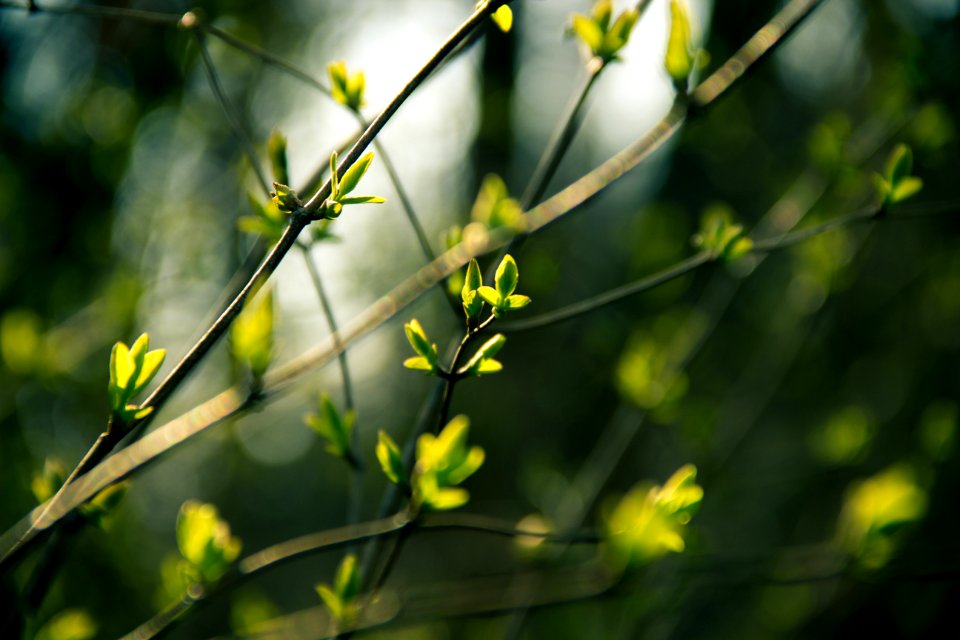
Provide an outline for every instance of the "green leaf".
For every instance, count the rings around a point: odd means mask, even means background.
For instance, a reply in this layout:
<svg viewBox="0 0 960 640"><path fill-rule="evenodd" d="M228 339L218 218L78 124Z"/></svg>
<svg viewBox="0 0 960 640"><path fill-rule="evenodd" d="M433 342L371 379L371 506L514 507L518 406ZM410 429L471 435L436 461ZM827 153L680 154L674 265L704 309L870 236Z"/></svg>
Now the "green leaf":
<svg viewBox="0 0 960 640"><path fill-rule="evenodd" d="M144 333L139 336L130 349L130 356L134 363L135 369L138 374L143 365L143 361L149 348L149 338L148 334Z"/></svg>
<svg viewBox="0 0 960 640"><path fill-rule="evenodd" d="M612 0L599 0L595 5L592 14L592 19L603 32L607 32L612 16L613 8L613 4Z"/></svg>
<svg viewBox="0 0 960 640"><path fill-rule="evenodd" d="M389 480L400 487L406 484L406 472L403 464L402 455L399 448L393 439L385 432L385 431L381 430L378 433L378 442L375 453L382 470Z"/></svg>
<svg viewBox="0 0 960 640"><path fill-rule="evenodd" d="M331 191L331 198L334 200L338 200L340 186L338 170L338 155L336 150L331 152L329 164L330 171Z"/></svg>
<svg viewBox="0 0 960 640"><path fill-rule="evenodd" d="M334 100L354 111L358 111L364 105L365 75L361 70L349 75L344 61L338 61L328 65L328 71L331 82L331 94Z"/></svg>
<svg viewBox="0 0 960 640"><path fill-rule="evenodd" d="M886 165L885 176L888 182L895 187L905 178L911 174L913 163L913 156L912 151L909 146L901 143L891 152Z"/></svg>
<svg viewBox="0 0 960 640"><path fill-rule="evenodd" d="M366 204L378 204L386 202L384 198L377 196L356 196L354 197L345 197L340 199L339 203L345 206L347 205Z"/></svg>
<svg viewBox="0 0 960 640"><path fill-rule="evenodd" d="M405 332L407 339L414 351L424 358L430 365L435 365L437 361L437 350L430 342L425 332L417 319L413 319L404 326Z"/></svg>
<svg viewBox="0 0 960 640"><path fill-rule="evenodd" d="M430 363L427 359L421 356L404 359L403 366L409 369L423 371L430 374L434 373L436 371L436 367Z"/></svg>
<svg viewBox="0 0 960 640"><path fill-rule="evenodd" d="M496 10L492 15L491 18L502 32L506 33L511 30L513 22L513 14L511 8L507 5L503 5Z"/></svg>
<svg viewBox="0 0 960 640"><path fill-rule="evenodd" d="M638 13L634 10L627 10L620 14L605 36L603 46L605 55L610 58L620 51L627 43L631 33L638 19Z"/></svg>
<svg viewBox="0 0 960 640"><path fill-rule="evenodd" d="M326 451L339 458L346 459L351 455L351 435L354 427L356 415L354 411L348 411L345 415L341 415L326 393L320 395L318 403L318 412L304 416L305 423L327 441Z"/></svg>
<svg viewBox="0 0 960 640"><path fill-rule="evenodd" d="M246 301L244 309L234 322L231 331L231 346L233 355L248 367L255 379L262 377L272 362L274 351L274 342L275 306L272 288L264 293Z"/></svg>
<svg viewBox="0 0 960 640"><path fill-rule="evenodd" d="M121 341L115 344L111 353L110 372L111 386L125 393L135 372L135 364L131 356L130 351L126 344ZM125 402L127 398L127 395L121 395Z"/></svg>
<svg viewBox="0 0 960 640"><path fill-rule="evenodd" d="M278 130L274 130L268 138L266 146L274 180L279 183L286 184L290 182L288 173L287 154L287 139Z"/></svg>
<svg viewBox="0 0 960 640"><path fill-rule="evenodd" d="M504 305L507 309L514 310L522 309L530 304L532 299L527 296L516 294L517 295L512 295L507 298Z"/></svg>
<svg viewBox="0 0 960 640"><path fill-rule="evenodd" d="M141 393L155 376L164 362L166 352L162 349L158 349L145 354L143 362L133 390L130 397L133 397Z"/></svg>
<svg viewBox="0 0 960 640"><path fill-rule="evenodd" d="M151 414L155 408L152 405L141 409L136 405L128 405L125 410L128 415L127 419L140 420Z"/></svg>
<svg viewBox="0 0 960 640"><path fill-rule="evenodd" d="M374 152L369 152L357 160L344 174L339 184L339 188L337 200L343 202L342 196L345 196L354 190L358 185L360 181L369 168L374 158Z"/></svg>
<svg viewBox="0 0 960 640"><path fill-rule="evenodd" d="M497 354L506 342L506 337L502 334L497 334L488 340L482 345L478 349L463 368L465 370L474 373L478 373L481 363L486 359L491 358Z"/></svg>
<svg viewBox="0 0 960 640"><path fill-rule="evenodd" d="M467 269L463 288L461 294L464 301L466 301L467 294L476 290L482 286L482 274L478 263L476 259L472 259L469 263Z"/></svg>
<svg viewBox="0 0 960 640"><path fill-rule="evenodd" d="M602 46L604 35L603 31L599 25L592 19L580 14L575 14L572 19L571 29L580 39L585 45L592 55L597 55Z"/></svg>
<svg viewBox="0 0 960 640"><path fill-rule="evenodd" d="M480 376L493 374L502 371L503 365L499 361L491 359L483 359L473 371L475 375Z"/></svg>
<svg viewBox="0 0 960 640"><path fill-rule="evenodd" d="M88 640L97 636L98 628L96 621L83 609L67 609L56 614L33 636L34 640Z"/></svg>
<svg viewBox="0 0 960 640"><path fill-rule="evenodd" d="M351 553L345 556L339 565L336 573L333 586L335 591L346 604L351 601L358 595L360 587L360 576L357 565L357 559L356 555Z"/></svg>
<svg viewBox="0 0 960 640"><path fill-rule="evenodd" d="M511 295L515 291L518 281L518 269L515 261L511 255L506 254L497 269L495 277L496 290L501 300L504 300Z"/></svg>
<svg viewBox="0 0 960 640"><path fill-rule="evenodd" d="M457 485L464 481L479 469L485 461L485 452L483 448L476 446L470 448L463 461L449 472L446 479L449 484Z"/></svg>
<svg viewBox="0 0 960 640"><path fill-rule="evenodd" d="M45 458L43 469L34 475L31 481L31 490L37 502L42 503L52 497L59 489L63 484L67 477L67 472L63 464L59 459L52 457Z"/></svg>
<svg viewBox="0 0 960 640"><path fill-rule="evenodd" d="M275 181L273 184L274 191L272 194L272 200L279 209L284 212L291 212L295 211L301 207L302 203L296 191L290 187Z"/></svg>
<svg viewBox="0 0 960 640"><path fill-rule="evenodd" d="M476 290L478 295L487 303L494 307L500 306L501 302L500 296L494 288L487 286L482 286Z"/></svg>
<svg viewBox="0 0 960 640"><path fill-rule="evenodd" d="M424 504L432 510L437 511L451 510L461 507L469 502L469 492L461 488L441 488L424 497Z"/></svg>
<svg viewBox="0 0 960 640"><path fill-rule="evenodd" d="M317 593L329 611L332 618L338 621L343 619L345 611L345 606L341 599L330 586L323 584L319 584L314 587Z"/></svg>
<svg viewBox="0 0 960 640"><path fill-rule="evenodd" d="M204 581L211 583L220 578L239 555L241 548L241 543L239 539L231 535L229 525L219 517L216 507L211 504L187 501L182 506L178 515L176 529L178 547L183 558L193 566Z"/></svg>
<svg viewBox="0 0 960 640"><path fill-rule="evenodd" d="M693 67L693 50L691 29L689 16L684 0L671 0L670 6L671 22L665 61L665 66L668 73L677 85L685 88L689 76Z"/></svg>
<svg viewBox="0 0 960 640"><path fill-rule="evenodd" d="M912 176L906 176L893 188L890 198L891 204L896 204L911 197L922 190L923 182L920 178Z"/></svg>

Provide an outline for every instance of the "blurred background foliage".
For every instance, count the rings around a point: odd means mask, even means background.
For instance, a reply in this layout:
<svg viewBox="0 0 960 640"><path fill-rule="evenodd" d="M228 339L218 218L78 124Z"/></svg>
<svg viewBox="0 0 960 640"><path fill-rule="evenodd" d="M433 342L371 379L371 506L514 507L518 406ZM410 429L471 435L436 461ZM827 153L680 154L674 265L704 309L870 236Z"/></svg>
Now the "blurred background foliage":
<svg viewBox="0 0 960 640"><path fill-rule="evenodd" d="M960 604L960 559L956 545L960 480L955 454L960 336L960 257L956 216L931 216L837 229L781 252L706 269L576 320L510 336L498 375L462 383L452 409L471 416L471 440L486 449L485 466L469 480L471 511L518 520L532 513L557 524L597 526L604 501L646 478L660 483L684 463L696 463L705 495L684 554L652 565L600 600L531 612L516 638L797 637L930 637ZM194 39L174 27L79 15L54 15L3 6L0 22L0 521L6 529L37 503L30 485L52 455L72 467L106 423L109 348L145 332L175 362L200 335L253 241L236 230L257 181L209 86ZM916 202L957 201L960 32L957 0L828 0L776 55L649 161L573 216L528 242L516 256L531 316L652 273L689 255L702 211L724 207L757 236L846 214L871 201L871 179L896 143L909 143L925 187ZM31 622L44 638L114 637L131 629L169 599L160 569L176 546L176 515L185 499L213 502L247 551L345 522L347 474L302 420L321 390L340 398L339 372L332 366L308 375L294 391L267 409L213 429L133 479L113 516L75 536L50 594ZM449 226L465 224L484 175L495 173L519 196L583 71L576 45L563 35L571 12L591 9L583 0L514 2L515 24L509 35L487 26L486 37L435 77L403 107L381 136L437 251ZM322 78L333 59L367 72L367 113L375 114L473 8L470 0L307 2L133 0L102 3L178 14L198 7L211 23ZM356 126L349 114L310 87L213 38L207 41L220 78L264 164L266 139L274 128L288 136L291 181L301 186ZM548 193L554 192L640 135L668 109L673 91L662 66L668 3L654 0L621 57L594 87L583 124ZM340 321L348 320L421 264L422 256L382 167L375 162L363 186L389 203L352 209L330 227L339 240L313 249ZM435 291L350 350L361 442L369 470L378 428L403 442L433 382L400 366L408 355L401 324L415 315L442 346L460 330ZM193 615L175 637L220 635L319 603L313 585L331 580L341 556L333 553L291 564ZM401 589L516 569L528 557L501 539L450 533L413 536L389 584ZM290 255L276 275L277 357L286 361L328 333L301 256ZM694 1L696 30L716 67L782 4L771 0ZM158 418L161 424L238 379L223 342ZM370 634L385 638L510 637L516 615L431 623ZM386 480L373 471L365 477L363 516L373 518ZM27 561L6 588L21 588L30 572ZM582 558L583 550L541 561L560 564Z"/></svg>

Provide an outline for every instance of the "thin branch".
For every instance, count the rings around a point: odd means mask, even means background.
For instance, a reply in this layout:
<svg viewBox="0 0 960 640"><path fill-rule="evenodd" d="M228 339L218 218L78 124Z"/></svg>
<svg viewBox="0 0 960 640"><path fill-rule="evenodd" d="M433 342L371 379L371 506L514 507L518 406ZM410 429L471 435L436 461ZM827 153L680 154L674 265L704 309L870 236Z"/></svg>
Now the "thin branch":
<svg viewBox="0 0 960 640"><path fill-rule="evenodd" d="M207 47L202 33L198 30L194 30L193 33L201 55L201 59L212 91L223 112L225 117L233 131L235 137L239 140L255 174L262 191L267 196L270 192L270 186L260 166L256 150L242 123L242 117L225 93L218 72Z"/></svg>
<svg viewBox="0 0 960 640"><path fill-rule="evenodd" d="M350 468L351 488L347 511L347 523L352 524L359 522L363 495L363 467L361 463L359 429L355 423L352 430L348 460ZM329 298L326 293L319 271L310 252L310 246L298 243L310 277L319 299L321 307L329 328L331 336L338 338L339 330ZM342 345L338 345L339 354L338 359L346 412L355 412L355 408L352 380L349 369L346 349Z"/></svg>
<svg viewBox="0 0 960 640"><path fill-rule="evenodd" d="M499 329L505 333L516 333L549 326L593 312L626 298L647 291L683 276L706 264L713 262L713 258L709 252L701 252L653 275L613 289L603 293L556 310L521 320L504 323Z"/></svg>
<svg viewBox="0 0 960 640"><path fill-rule="evenodd" d="M257 576L300 558L356 544L365 541L398 534L409 526L410 520L406 513L399 513L388 518L307 535L274 545L242 559L215 584L210 585L199 583L190 586L182 598L125 636L128 640L149 640L167 632L189 612L216 596L229 591L247 582Z"/></svg>
<svg viewBox="0 0 960 640"><path fill-rule="evenodd" d="M373 540L408 535L413 532L415 523L405 511L386 518L306 535L273 545L242 559L214 585L195 584L190 586L183 598L138 627L124 638L147 640L168 631L188 613L196 607L242 585L263 574L299 559ZM550 541L573 542L583 544L597 544L601 539L594 534L584 533L559 534L519 529L501 520L470 514L428 514L422 523L416 523L416 530L439 532L446 531L464 531L494 535L511 538L532 537Z"/></svg>
<svg viewBox="0 0 960 640"><path fill-rule="evenodd" d="M93 16L111 19L126 19L148 24L155 24L167 26L177 26L182 16L171 14L144 10L84 4L60 5L48 5L33 1L26 4L15 3L8 0L0 0L0 8L20 9L32 12L52 14L77 14Z"/></svg>
<svg viewBox="0 0 960 640"><path fill-rule="evenodd" d="M297 243L304 259L310 278L318 296L323 314L330 330L330 335L337 345L339 364L340 368L345 406L347 410L353 410L355 406L352 382L347 359L346 351L339 337L339 328L333 312L331 303L327 295L318 269L310 252L309 246Z"/></svg>
<svg viewBox="0 0 960 640"><path fill-rule="evenodd" d="M330 89L318 79L272 53L251 43L245 41L211 24L202 22L199 28L229 45L268 64L319 91L329 97L333 96Z"/></svg>
<svg viewBox="0 0 960 640"><path fill-rule="evenodd" d="M478 326L466 332L457 347L451 360L449 371L450 375L445 378L440 411L434 432L439 432L448 421L455 385L464 377L457 373L466 348L471 342L493 323L496 317L492 314ZM414 439L421 434L415 432Z"/></svg>

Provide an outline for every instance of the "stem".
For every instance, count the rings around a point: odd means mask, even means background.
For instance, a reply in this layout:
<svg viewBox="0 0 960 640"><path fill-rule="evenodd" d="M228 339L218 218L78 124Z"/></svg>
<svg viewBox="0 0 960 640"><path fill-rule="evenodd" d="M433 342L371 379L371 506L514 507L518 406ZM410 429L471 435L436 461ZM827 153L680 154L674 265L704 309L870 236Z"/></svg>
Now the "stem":
<svg viewBox="0 0 960 640"><path fill-rule="evenodd" d="M306 535L273 545L242 559L214 585L195 584L190 587L184 597L124 637L146 640L169 630L194 608L283 565L299 559L369 541L393 537L397 548L417 530L432 531L467 531L509 537L535 537L550 541L561 541L595 545L601 540L597 535L586 533L558 534L515 529L508 523L497 519L469 514L428 515L422 523L412 520L409 513L402 511L386 518ZM381 588L397 557L392 553L373 592Z"/></svg>
<svg viewBox="0 0 960 640"><path fill-rule="evenodd" d="M262 191L266 195L270 193L269 184L259 164L256 150L242 123L242 117L228 98L223 88L216 68L204 41L204 35L198 30L194 30L193 33L201 55L201 59L212 91L224 114L235 136L239 141L255 174Z"/></svg>
<svg viewBox="0 0 960 640"><path fill-rule="evenodd" d="M444 387L438 421L435 430L435 434L439 432L448 421L455 384L465 376L458 373L460 361L468 344L494 321L496 316L491 315L474 329L470 330L464 335L454 353L449 370L449 375L444 378Z"/></svg>
<svg viewBox="0 0 960 640"><path fill-rule="evenodd" d="M619 287L559 309L522 320L504 323L500 328L503 333L521 332L553 325L590 313L626 298L649 290L683 276L712 261L712 256L706 252L701 252L653 275Z"/></svg>
<svg viewBox="0 0 960 640"><path fill-rule="evenodd" d="M181 18L181 14L171 14L144 10L83 4L42 6L35 0L31 0L26 4L13 3L8 0L1 0L0 8L20 9L31 12L53 14L81 14L113 19L128 19L148 24L157 24L167 26L176 26Z"/></svg>
<svg viewBox="0 0 960 640"><path fill-rule="evenodd" d="M131 640L148 640L168 631L191 610L218 595L230 591L257 576L297 559L383 537L390 536L407 530L411 521L405 511L387 518L307 535L268 547L241 560L214 585L195 584L188 588L183 598L152 618L124 637Z"/></svg>
<svg viewBox="0 0 960 640"><path fill-rule="evenodd" d="M581 119L580 115L587 97L606 65L601 59L593 59L587 64L586 75L580 89L574 96L567 108L566 115L562 118L536 168L521 199L521 207L525 211L538 202L545 192L578 130Z"/></svg>
<svg viewBox="0 0 960 640"><path fill-rule="evenodd" d="M355 411L353 388L346 351L339 341L339 330L330 301L325 291L319 271L311 255L309 246L298 243L309 274L320 301L321 307L331 333L339 351L338 358L344 396L345 410L349 412ZM350 453L348 460L351 471L351 490L347 510L347 523L353 524L359 521L362 506L363 470L360 460L359 428L354 424L351 436Z"/></svg>

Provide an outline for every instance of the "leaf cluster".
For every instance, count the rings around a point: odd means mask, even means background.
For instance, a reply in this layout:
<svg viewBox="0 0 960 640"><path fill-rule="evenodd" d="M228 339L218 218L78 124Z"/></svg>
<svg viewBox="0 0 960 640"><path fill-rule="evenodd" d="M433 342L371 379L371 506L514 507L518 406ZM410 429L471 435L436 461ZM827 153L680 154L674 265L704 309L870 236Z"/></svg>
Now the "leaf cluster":
<svg viewBox="0 0 960 640"><path fill-rule="evenodd" d="M627 43L639 16L638 12L634 9L625 10L613 19L613 0L599 0L589 16L577 13L573 15L570 30L581 42L588 58L599 58L603 64L619 60L618 53Z"/></svg>
<svg viewBox="0 0 960 640"><path fill-rule="evenodd" d="M322 393L319 398L317 411L304 416L305 423L321 436L326 442L325 450L332 455L344 460L353 466L356 462L356 458L351 450L351 437L356 421L356 410L349 410L342 415L331 400L328 394Z"/></svg>
<svg viewBox="0 0 960 640"><path fill-rule="evenodd" d="M197 581L209 584L216 582L239 556L242 546L241 540L232 535L228 522L220 518L216 508L213 504L188 501L181 506L176 523L176 535L178 548L184 564L182 568Z"/></svg>
<svg viewBox="0 0 960 640"><path fill-rule="evenodd" d="M359 611L359 604L357 600L361 584L361 579L356 554L347 554L338 566L332 585L324 583L317 584L315 588L317 593L330 613L331 617L338 623L348 625L354 621Z"/></svg>
<svg viewBox="0 0 960 640"><path fill-rule="evenodd" d="M418 438L416 448L416 461L412 474L407 478L399 447L385 431L380 431L376 454L382 469L390 481L409 490L411 494L411 506L414 512L422 508L434 511L440 511L458 508L469 502L469 493L459 485L479 469L485 458L484 450L478 446L468 446L469 420L466 416L460 415L452 419L438 435L424 433Z"/></svg>
<svg viewBox="0 0 960 640"><path fill-rule="evenodd" d="M703 499L703 489L695 483L697 471L695 466L687 464L676 471L663 486L652 486L648 483L640 483L628 492L605 516L604 528L607 539L607 558L614 567L619 569L642 565L670 553L679 553L685 549L684 531Z"/></svg>
<svg viewBox="0 0 960 640"><path fill-rule="evenodd" d="M130 401L144 390L159 370L165 358L165 350L161 349L149 351L149 334L143 333L130 348L124 342L117 342L112 349L110 358L108 391L113 418L125 423L143 418L152 412L152 407L141 408Z"/></svg>

